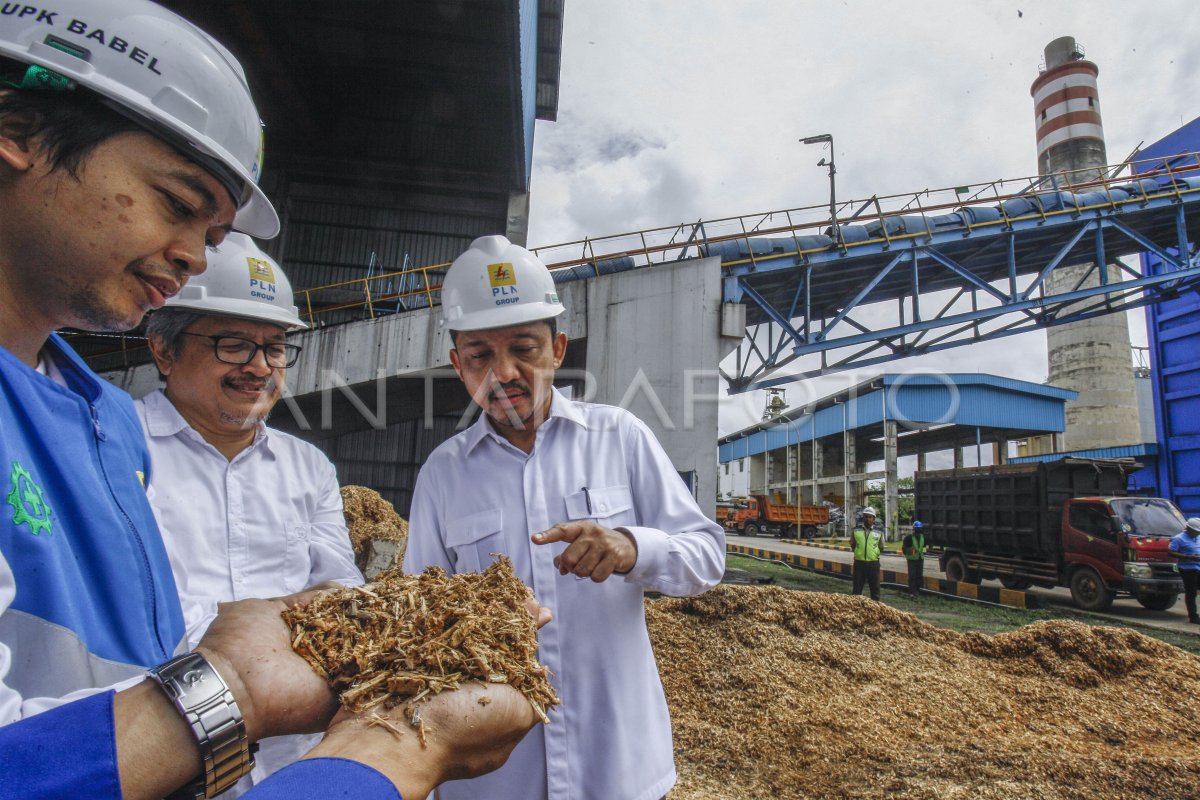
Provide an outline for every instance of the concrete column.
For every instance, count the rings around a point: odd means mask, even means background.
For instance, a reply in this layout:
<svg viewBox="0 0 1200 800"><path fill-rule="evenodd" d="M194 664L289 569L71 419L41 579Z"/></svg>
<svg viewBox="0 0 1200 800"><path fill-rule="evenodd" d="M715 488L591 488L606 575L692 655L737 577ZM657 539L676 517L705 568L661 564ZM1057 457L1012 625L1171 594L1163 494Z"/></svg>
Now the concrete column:
<svg viewBox="0 0 1200 800"><path fill-rule="evenodd" d="M506 222L506 236L512 243L527 247L529 211L530 201L528 193L514 193L509 196L508 211Z"/></svg>
<svg viewBox="0 0 1200 800"><path fill-rule="evenodd" d="M848 537L853 527L855 516L855 508L859 498L859 492L857 488L852 491L850 475L858 471L855 436L853 431L843 431L844 450L843 455L843 488L846 528L845 533Z"/></svg>
<svg viewBox="0 0 1200 800"><path fill-rule="evenodd" d="M884 523L885 531L885 539L894 538L898 529L898 481L897 470L898 448L898 432L897 423L893 420L887 420L883 423L884 439L885 497Z"/></svg>
<svg viewBox="0 0 1200 800"><path fill-rule="evenodd" d="M823 501L823 494L820 488L820 479L824 477L824 449L820 441L815 438L811 441L812 461L812 476L811 483L813 504Z"/></svg>
<svg viewBox="0 0 1200 800"><path fill-rule="evenodd" d="M755 493L760 491L766 484L766 463L764 455L755 455L749 457L749 474L747 484L749 493Z"/></svg>

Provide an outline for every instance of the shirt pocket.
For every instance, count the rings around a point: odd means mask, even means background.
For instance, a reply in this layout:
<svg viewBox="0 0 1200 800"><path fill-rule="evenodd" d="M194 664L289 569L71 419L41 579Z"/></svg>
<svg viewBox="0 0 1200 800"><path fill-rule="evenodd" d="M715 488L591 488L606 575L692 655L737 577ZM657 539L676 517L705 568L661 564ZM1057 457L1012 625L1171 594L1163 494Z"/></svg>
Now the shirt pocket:
<svg viewBox="0 0 1200 800"><path fill-rule="evenodd" d="M503 527L502 509L497 508L480 512L448 522L446 528L446 547L453 555L454 573L479 572L492 563L493 559L492 554L504 552L502 535Z"/></svg>
<svg viewBox="0 0 1200 800"><path fill-rule="evenodd" d="M633 511L632 493L628 485L618 485L613 487L594 489L588 488L564 497L567 520L593 519L604 522L606 527L612 527L624 524L636 524Z"/></svg>
<svg viewBox="0 0 1200 800"><path fill-rule="evenodd" d="M311 523L284 523L285 545L283 579L285 590L290 593L301 591L307 587L311 569L310 536L312 527Z"/></svg>

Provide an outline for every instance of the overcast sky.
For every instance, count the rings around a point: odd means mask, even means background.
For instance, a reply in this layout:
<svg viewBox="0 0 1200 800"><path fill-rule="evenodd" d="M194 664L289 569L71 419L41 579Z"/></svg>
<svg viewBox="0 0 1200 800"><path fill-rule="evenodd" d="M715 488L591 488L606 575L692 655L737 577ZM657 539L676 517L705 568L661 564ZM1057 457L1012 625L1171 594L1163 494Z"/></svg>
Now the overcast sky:
<svg viewBox="0 0 1200 800"><path fill-rule="evenodd" d="M1030 175L1037 171L1031 92L1046 43L1060 36L1073 35L1099 67L1099 93L1110 164L1121 161L1140 143L1151 143L1200 115L1200 4L1192 0L1072 0L1029 2L840 0L760 0L756 3L566 0L558 121L536 123L529 244L539 246L692 221L828 203L828 181L820 147L797 143L804 136L830 132L835 140L839 201ZM1029 334L888 365L889 371L931 366L949 371L987 371L1038 382L1046 380L1045 335ZM756 419L763 405L758 396L742 396L722 408L721 432L736 430ZM829 378L788 387L787 402L792 406L881 370ZM1130 323L1134 344L1145 344L1144 323L1138 315Z"/></svg>

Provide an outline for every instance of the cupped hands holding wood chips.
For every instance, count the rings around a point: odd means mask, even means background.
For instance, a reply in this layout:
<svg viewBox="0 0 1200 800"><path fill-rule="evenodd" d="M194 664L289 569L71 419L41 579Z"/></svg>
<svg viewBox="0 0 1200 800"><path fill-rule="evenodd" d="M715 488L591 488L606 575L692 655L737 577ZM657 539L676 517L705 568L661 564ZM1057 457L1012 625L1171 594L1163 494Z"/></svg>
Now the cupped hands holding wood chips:
<svg viewBox="0 0 1200 800"><path fill-rule="evenodd" d="M502 556L485 572L450 576L435 568L412 578L394 570L363 587L314 590L284 598L227 603L198 646L227 681L244 715L248 738L325 730L325 738L304 758L341 757L372 767L388 778L405 797L423 797L443 781L476 776L500 767L523 736L559 701L549 683L547 669L536 661L537 629L551 620L549 610L538 606L528 589L513 575L510 562Z"/></svg>
<svg viewBox="0 0 1200 800"><path fill-rule="evenodd" d="M537 661L537 628L549 621L549 610L538 607L527 587L514 575L508 558L501 556L484 572L449 576L439 567L408 577L397 569L383 574L372 584L319 593L306 603L288 608L282 615L291 630L291 646L335 692L343 706L324 740L309 756L374 757L400 769L378 768L395 781L409 781L411 797L426 783L475 776L499 767L519 740L539 720L548 724L547 710L560 703L548 679L548 670ZM400 761L386 754L407 753ZM414 753L422 766L414 770Z"/></svg>

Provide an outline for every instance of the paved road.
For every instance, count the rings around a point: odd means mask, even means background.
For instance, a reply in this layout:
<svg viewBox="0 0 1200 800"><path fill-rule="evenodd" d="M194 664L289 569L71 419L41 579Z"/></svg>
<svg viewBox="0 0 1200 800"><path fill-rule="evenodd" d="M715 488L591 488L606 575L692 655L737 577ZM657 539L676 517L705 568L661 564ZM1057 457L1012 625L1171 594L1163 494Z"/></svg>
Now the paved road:
<svg viewBox="0 0 1200 800"><path fill-rule="evenodd" d="M1133 598L1117 599L1109 611L1096 616L1196 634L1200 636L1200 626L1188 623L1182 596L1173 608L1162 611L1152 611L1145 609ZM747 537L727 534L728 543L773 550L849 564L852 560L851 552L781 542L771 537ZM1043 598L1048 603L1073 607L1069 589L1062 587L1051 589L1030 588L1029 593ZM906 570L905 559L901 556L884 555L881 560L883 568L902 572ZM936 558L927 558L924 570L926 575L944 578L944 574L939 570ZM999 581L987 580L983 585L1000 587Z"/></svg>

